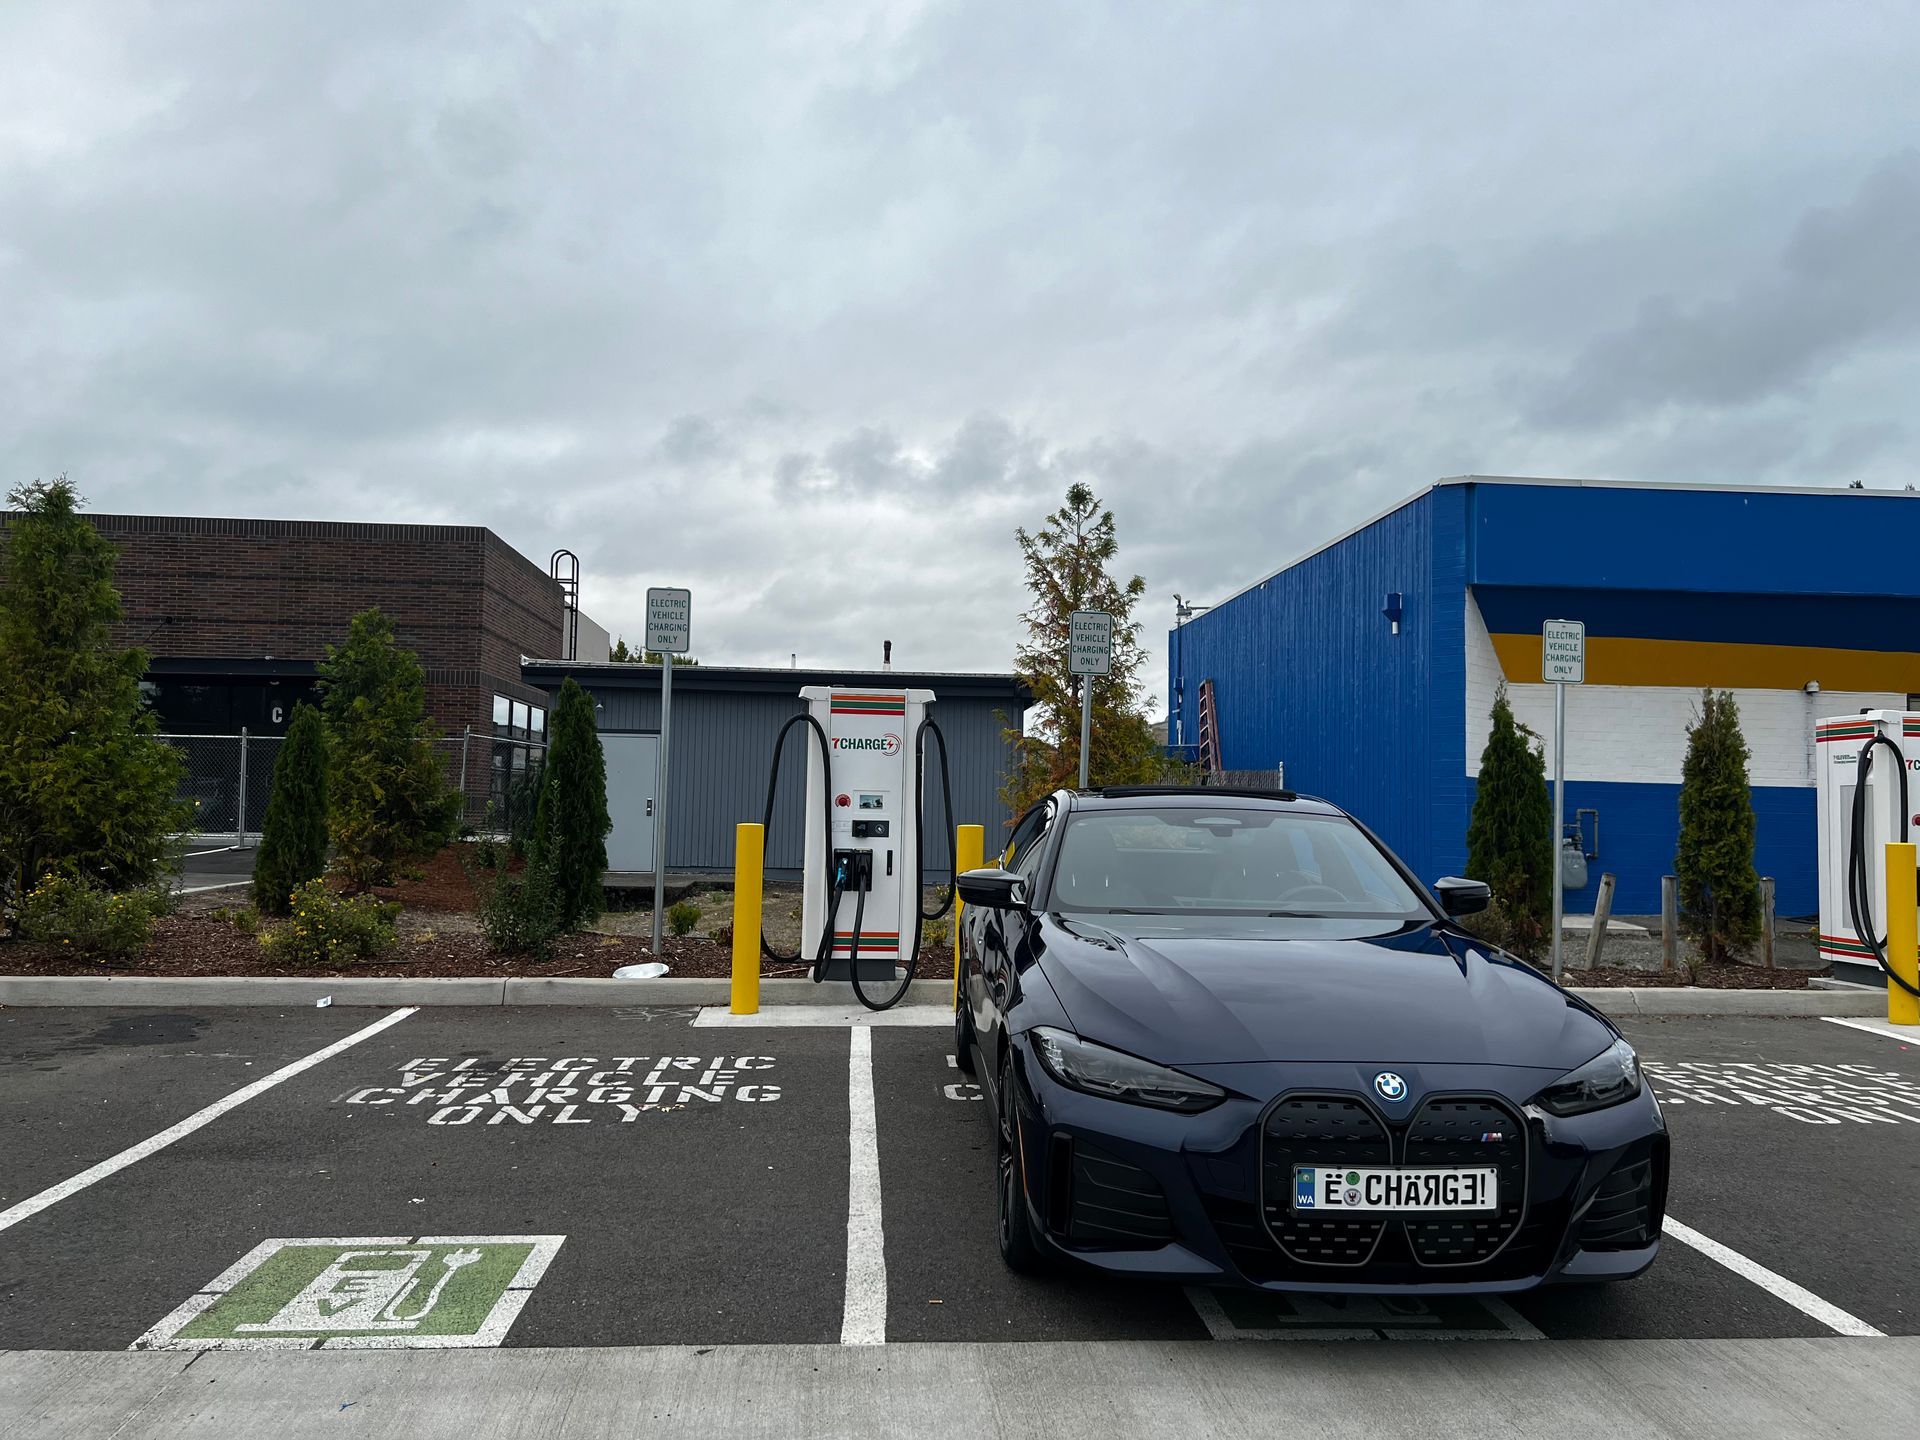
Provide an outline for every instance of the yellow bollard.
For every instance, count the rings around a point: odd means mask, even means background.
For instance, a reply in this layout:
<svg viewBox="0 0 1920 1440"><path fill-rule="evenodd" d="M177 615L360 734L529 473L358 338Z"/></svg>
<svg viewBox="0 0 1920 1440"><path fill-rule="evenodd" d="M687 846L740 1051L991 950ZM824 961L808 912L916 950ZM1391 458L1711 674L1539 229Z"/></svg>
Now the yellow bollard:
<svg viewBox="0 0 1920 1440"><path fill-rule="evenodd" d="M957 826L955 835L954 850L956 873L984 867L984 826L974 824ZM953 909L954 973L953 990L953 1003L957 1012L959 1004L959 988L961 969L961 949L960 920L962 907L956 892Z"/></svg>
<svg viewBox="0 0 1920 1440"><path fill-rule="evenodd" d="M1887 959L1890 970L1913 984L1920 984L1920 957L1917 953L1917 934L1920 930L1920 904L1916 898L1916 845L1909 843L1891 843L1886 846L1886 861ZM1897 1025L1920 1025L1920 1000L1888 978L1888 1021Z"/></svg>
<svg viewBox="0 0 1920 1440"><path fill-rule="evenodd" d="M759 1009L760 971L760 948L763 900L764 827L759 823L743 823L736 825L736 861L734 889L731 1012L738 1015L755 1014Z"/></svg>

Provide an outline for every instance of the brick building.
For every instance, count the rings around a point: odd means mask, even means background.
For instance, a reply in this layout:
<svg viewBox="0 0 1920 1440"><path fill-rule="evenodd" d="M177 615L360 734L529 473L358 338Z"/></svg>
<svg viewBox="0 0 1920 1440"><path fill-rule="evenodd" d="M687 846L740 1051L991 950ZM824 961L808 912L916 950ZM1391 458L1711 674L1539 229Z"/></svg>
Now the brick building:
<svg viewBox="0 0 1920 1440"><path fill-rule="evenodd" d="M520 658L563 655L564 600L557 581L482 527L117 515L88 517L120 553L117 576L123 604L122 641L149 651L148 693L165 731L203 734L279 734L298 699L311 698L318 660L345 637L351 616L375 605L393 619L400 643L417 653L425 669L431 718L447 733L510 734L539 739L544 731L546 695L520 678ZM579 643L587 648L598 628L582 620Z"/></svg>

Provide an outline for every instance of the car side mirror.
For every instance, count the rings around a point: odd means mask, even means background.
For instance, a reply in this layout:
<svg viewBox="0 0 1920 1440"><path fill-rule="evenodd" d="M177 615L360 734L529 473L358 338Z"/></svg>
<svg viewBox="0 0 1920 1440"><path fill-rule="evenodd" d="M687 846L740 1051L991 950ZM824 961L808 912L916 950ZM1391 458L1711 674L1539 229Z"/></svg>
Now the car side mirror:
<svg viewBox="0 0 1920 1440"><path fill-rule="evenodd" d="M961 873L957 880L959 897L966 904L994 910L1020 909L1025 905L1024 880L1012 871L989 867Z"/></svg>
<svg viewBox="0 0 1920 1440"><path fill-rule="evenodd" d="M1486 882L1455 876L1441 878L1434 883L1433 889L1446 915L1455 917L1484 911L1490 903L1491 897L1490 887Z"/></svg>

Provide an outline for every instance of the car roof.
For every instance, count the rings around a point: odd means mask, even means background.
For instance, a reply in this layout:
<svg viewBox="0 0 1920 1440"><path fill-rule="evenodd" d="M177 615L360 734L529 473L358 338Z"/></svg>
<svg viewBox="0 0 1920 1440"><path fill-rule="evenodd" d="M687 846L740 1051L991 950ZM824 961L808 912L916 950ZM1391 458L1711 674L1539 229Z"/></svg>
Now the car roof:
<svg viewBox="0 0 1920 1440"><path fill-rule="evenodd" d="M1344 815L1339 808L1324 800L1283 790L1230 787L1157 785L1112 787L1070 791L1073 810L1141 809L1170 807L1224 809L1276 808L1309 814Z"/></svg>

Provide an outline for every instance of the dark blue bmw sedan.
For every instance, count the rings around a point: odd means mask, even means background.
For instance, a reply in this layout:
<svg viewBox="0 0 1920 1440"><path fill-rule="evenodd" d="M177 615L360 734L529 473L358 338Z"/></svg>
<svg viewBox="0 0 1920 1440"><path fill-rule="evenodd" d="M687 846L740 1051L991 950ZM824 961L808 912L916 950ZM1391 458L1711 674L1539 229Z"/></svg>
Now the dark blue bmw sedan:
<svg viewBox="0 0 1920 1440"><path fill-rule="evenodd" d="M996 1123L1000 1249L1008 1265L1027 1271L1064 1259L1113 1273L1191 1282L1339 1293L1516 1291L1545 1283L1619 1280L1642 1273L1657 1255L1670 1159L1665 1123L1632 1049L1602 1014L1455 923L1488 903L1483 883L1443 878L1429 891L1358 822L1331 804L1282 792L1155 788L1057 793L1020 819L1000 867L961 876L963 972L955 1054L983 1082Z"/></svg>

